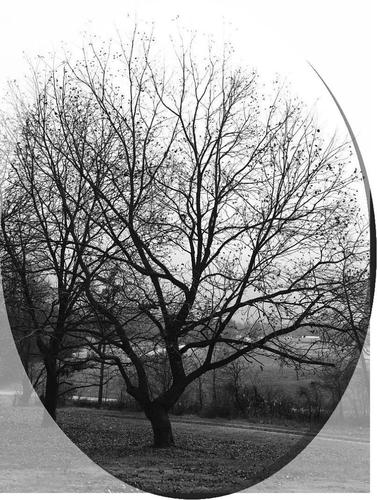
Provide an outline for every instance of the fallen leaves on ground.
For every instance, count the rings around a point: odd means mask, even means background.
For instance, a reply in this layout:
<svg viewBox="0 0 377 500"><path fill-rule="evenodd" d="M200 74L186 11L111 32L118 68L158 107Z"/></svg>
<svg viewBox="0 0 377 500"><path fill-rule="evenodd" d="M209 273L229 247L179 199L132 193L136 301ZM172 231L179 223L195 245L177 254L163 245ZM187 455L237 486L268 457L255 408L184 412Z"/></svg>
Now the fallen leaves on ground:
<svg viewBox="0 0 377 500"><path fill-rule="evenodd" d="M167 449L157 449L152 447L152 432L148 420L121 418L117 415L80 408L64 408L59 411L58 423L71 440L96 463L116 477L145 491L160 494L179 496L224 494L241 490L267 477L276 470L276 466L282 457L296 448L303 448L301 436L269 434L263 432L214 426L202 426L189 423L173 422L175 446Z"/></svg>

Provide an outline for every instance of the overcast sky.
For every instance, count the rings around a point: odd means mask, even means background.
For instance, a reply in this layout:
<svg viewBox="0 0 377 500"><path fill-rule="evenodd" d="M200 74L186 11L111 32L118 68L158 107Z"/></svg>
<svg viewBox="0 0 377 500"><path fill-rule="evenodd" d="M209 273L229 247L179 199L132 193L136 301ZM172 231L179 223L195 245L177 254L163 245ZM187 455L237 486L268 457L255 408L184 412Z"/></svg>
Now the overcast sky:
<svg viewBox="0 0 377 500"><path fill-rule="evenodd" d="M155 21L157 33L167 34L176 32L178 27L198 30L199 34L207 33L220 43L230 40L235 48L236 57L244 64L255 66L266 80L278 73L289 83L293 93L298 95L310 105L316 104L321 122L332 130L337 129L342 136L344 129L343 122L323 85L308 64L312 63L321 74L340 102L355 131L366 160L371 137L367 123L372 83L368 74L371 58L369 21L372 17L368 10L369 1L358 2L345 0L320 0L316 2L297 0L195 0L189 1L157 0L67 0L63 2L48 0L14 0L2 3L0 14L0 90L2 95L7 79L18 79L27 72L26 55L33 60L36 56L58 51L62 43L73 51L81 49L84 32L96 33L102 38L113 37L117 29L122 33L134 18L141 23Z"/></svg>

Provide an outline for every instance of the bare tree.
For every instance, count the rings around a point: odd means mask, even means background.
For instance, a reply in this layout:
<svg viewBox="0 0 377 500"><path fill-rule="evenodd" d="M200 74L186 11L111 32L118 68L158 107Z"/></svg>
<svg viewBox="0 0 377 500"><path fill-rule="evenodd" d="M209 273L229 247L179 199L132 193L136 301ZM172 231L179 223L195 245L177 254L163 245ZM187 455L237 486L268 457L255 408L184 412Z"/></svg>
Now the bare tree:
<svg viewBox="0 0 377 500"><path fill-rule="evenodd" d="M231 363L227 367L227 373L229 377L228 387L230 391L231 395L234 399L235 404L236 408L241 414L245 414L247 407L247 400L245 397L245 389L244 380L243 376L245 371L245 365L241 359L237 359Z"/></svg>
<svg viewBox="0 0 377 500"><path fill-rule="evenodd" d="M44 381L44 374L42 369L36 367L41 358L36 339L40 326L45 324L49 312L46 306L46 299L50 293L50 287L34 267L38 244L35 237L35 233L29 223L28 211L24 207L30 207L26 198L15 189L12 189L12 200L3 204L2 209L0 240L2 280L3 292L8 318L15 343L26 373L29 380L23 379L23 394L21 400L25 403L30 399L33 385L36 391L39 385Z"/></svg>
<svg viewBox="0 0 377 500"><path fill-rule="evenodd" d="M42 120L40 153L60 160L47 160L43 167L57 187L65 218L64 234L76 268L80 267L82 283L90 307L113 325L105 340L109 348L102 355L116 364L125 381L127 392L138 401L152 425L155 446L172 446L173 436L168 412L189 385L204 374L240 359L261 352L300 363L325 366L331 362L282 342L283 336L304 326L319 327L333 299L333 287L339 280L339 265L347 260L339 241L348 224L348 204L354 202L353 176L348 174L348 147L333 140L324 141L313 119L296 100L286 98L282 90L266 104L258 90L256 74L232 67L229 58L218 59L210 53L203 63L197 62L189 49L182 47L171 70L153 59L153 36L139 37L135 32L129 44L120 42L119 50L106 47L96 50L93 45L84 50L82 60L51 71L42 94L36 98L49 118ZM150 352L165 353L171 374L169 386L155 395ZM72 181L62 181L59 164L67 165L82 193L71 204ZM185 360L194 349L200 362L193 369ZM229 327L237 319L249 326L238 333ZM110 303L104 294L104 287L115 291ZM82 239L81 216L86 221L87 235Z"/></svg>
<svg viewBox="0 0 377 500"><path fill-rule="evenodd" d="M27 336L33 338L39 350L46 372L45 390L43 401L49 415L55 420L60 384L68 373L84 366L86 360L71 360L72 351L78 348L78 324L82 328L86 319L83 304L83 290L77 253L81 250L70 242L71 222L64 207L69 206L70 212L76 219L75 233L80 236L80 244L90 242L90 228L85 219L87 208L81 209L87 201L84 184L77 183L74 174L63 154L63 150L57 152L57 145L70 146L57 128L53 118L58 110L48 107L48 83L39 81L37 75L34 75L36 98L30 103L19 94L14 93L15 112L12 124L5 127L4 131L8 140L8 149L2 153L7 165L7 177L4 183L1 226L1 245L3 253L11 263L18 277L28 317L28 323L23 326L29 329ZM36 282L44 284L44 295L33 293ZM70 118L75 124L77 136L82 133L75 115L71 113Z"/></svg>
<svg viewBox="0 0 377 500"><path fill-rule="evenodd" d="M44 381L44 372L39 351L36 343L36 339L32 332L34 328L34 323L30 308L30 303L40 299L48 292L48 288L38 281L35 276L22 284L19 273L14 269L12 260L7 258L6 252L3 252L1 261L2 283L2 289L9 322L16 346L25 371L25 375L22 379L22 393L16 397L18 404L28 405L33 389L38 392ZM25 284L28 285L25 291Z"/></svg>

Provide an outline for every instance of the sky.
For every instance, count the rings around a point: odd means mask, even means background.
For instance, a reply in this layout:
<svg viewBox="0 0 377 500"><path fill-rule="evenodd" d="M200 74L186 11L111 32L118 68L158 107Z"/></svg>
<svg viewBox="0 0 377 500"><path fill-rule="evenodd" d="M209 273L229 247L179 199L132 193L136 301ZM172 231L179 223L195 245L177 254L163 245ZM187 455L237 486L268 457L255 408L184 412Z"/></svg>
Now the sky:
<svg viewBox="0 0 377 500"><path fill-rule="evenodd" d="M369 98L373 85L368 75L371 56L371 36L367 26L373 16L368 11L369 1L363 0L357 3L347 0L318 1L280 0L194 0L190 1L154 0L67 0L63 2L47 0L14 0L2 3L0 14L0 106L7 80L19 79L28 72L27 57L33 62L37 56L60 51L62 44L74 53L81 49L84 33L93 33L104 39L126 31L135 20L142 26L148 27L148 23L154 22L156 32L161 40L181 30L196 30L203 41L203 51L207 34L221 45L223 41L230 41L234 46L236 58L244 65L255 66L266 81L272 80L276 73L281 74L281 79L288 83L293 92L310 105L316 106L321 125L344 136L344 124L327 91L308 63L314 65L336 96L355 130L357 138L365 149L370 141L368 119Z"/></svg>
<svg viewBox="0 0 377 500"><path fill-rule="evenodd" d="M242 64L256 66L261 74L268 79L278 72L291 86L292 90L309 104L316 103L320 119L329 126L344 131L344 125L336 108L323 85L310 67L308 61L317 69L337 98L353 129L366 165L372 192L377 194L377 170L374 163L376 128L375 123L376 111L372 92L377 86L372 48L377 43L373 36L376 2L365 0L319 0L315 1L303 0L174 0L64 0L14 0L1 2L0 13L0 109L2 105L7 80L19 79L28 72L26 56L33 60L36 56L58 51L62 43L74 52L80 50L84 32L96 33L101 38L112 36L135 20L141 23L154 21L157 33L163 36L177 31L177 27L196 30L200 34L209 34L220 43L224 40L233 42L236 56ZM376 325L376 311L371 324Z"/></svg>

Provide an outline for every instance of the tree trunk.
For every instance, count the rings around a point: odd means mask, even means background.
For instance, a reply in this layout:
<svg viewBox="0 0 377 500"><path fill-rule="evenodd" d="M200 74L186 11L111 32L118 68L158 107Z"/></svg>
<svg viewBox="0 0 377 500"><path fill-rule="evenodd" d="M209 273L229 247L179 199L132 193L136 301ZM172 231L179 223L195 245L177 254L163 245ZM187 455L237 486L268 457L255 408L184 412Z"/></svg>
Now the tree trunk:
<svg viewBox="0 0 377 500"><path fill-rule="evenodd" d="M51 358L45 361L46 371L46 385L44 397L44 405L47 412L44 417L43 421L43 425L47 425L51 424L50 416L52 420L56 421L56 412L58 397L58 386L59 388L57 372L56 360Z"/></svg>
<svg viewBox="0 0 377 500"><path fill-rule="evenodd" d="M101 360L100 369L99 386L98 393L98 397L97 404L98 408L101 408L103 400L103 396L104 376L104 362L105 361Z"/></svg>
<svg viewBox="0 0 377 500"><path fill-rule="evenodd" d="M213 370L212 373L212 403L214 408L216 409L217 407L217 399L216 380L216 370Z"/></svg>
<svg viewBox="0 0 377 500"><path fill-rule="evenodd" d="M152 426L154 439L154 446L160 448L165 448L173 446L174 444L172 429L169 417L168 412L165 408L159 405L152 404L144 411L147 417L150 421Z"/></svg>
<svg viewBox="0 0 377 500"><path fill-rule="evenodd" d="M201 377L198 377L198 389L199 403L199 407L201 411L203 408L203 396L202 381Z"/></svg>

